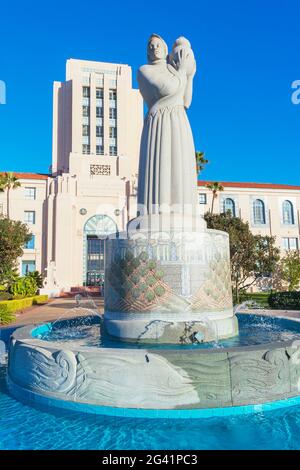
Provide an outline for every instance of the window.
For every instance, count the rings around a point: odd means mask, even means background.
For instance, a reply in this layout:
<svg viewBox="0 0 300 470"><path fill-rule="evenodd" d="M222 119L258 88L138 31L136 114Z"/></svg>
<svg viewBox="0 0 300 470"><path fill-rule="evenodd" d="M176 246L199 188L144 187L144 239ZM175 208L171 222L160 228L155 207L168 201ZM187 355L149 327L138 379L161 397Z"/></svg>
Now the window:
<svg viewBox="0 0 300 470"><path fill-rule="evenodd" d="M96 88L96 99L103 99L103 88Z"/></svg>
<svg viewBox="0 0 300 470"><path fill-rule="evenodd" d="M89 125L84 125L86 124L82 125L82 135L85 136L89 136L90 131L89 130Z"/></svg>
<svg viewBox="0 0 300 470"><path fill-rule="evenodd" d="M96 145L96 154L99 155L103 155L104 153L104 149L103 145Z"/></svg>
<svg viewBox="0 0 300 470"><path fill-rule="evenodd" d="M282 245L283 249L288 250L298 250L299 243L298 242L298 238L289 238L285 237L287 238L282 238Z"/></svg>
<svg viewBox="0 0 300 470"><path fill-rule="evenodd" d="M223 204L223 212L226 213L227 213L229 210L234 218L236 215L235 203L233 199L229 198L225 198Z"/></svg>
<svg viewBox="0 0 300 470"><path fill-rule="evenodd" d="M103 137L103 126L96 126L96 137Z"/></svg>
<svg viewBox="0 0 300 470"><path fill-rule="evenodd" d="M84 106L86 105L82 106L82 116L85 117L89 117L90 111L90 107L88 106Z"/></svg>
<svg viewBox="0 0 300 470"><path fill-rule="evenodd" d="M35 261L22 261L22 275L24 276L31 272L37 271L36 270L36 265Z"/></svg>
<svg viewBox="0 0 300 470"><path fill-rule="evenodd" d="M90 87L84 86L83 87L83 97L88 98L90 97Z"/></svg>
<svg viewBox="0 0 300 470"><path fill-rule="evenodd" d="M112 119L116 119L117 117L117 109L115 108L110 108L109 111L109 118Z"/></svg>
<svg viewBox="0 0 300 470"><path fill-rule="evenodd" d="M82 153L85 154L90 154L90 145L86 144L83 144L82 147Z"/></svg>
<svg viewBox="0 0 300 470"><path fill-rule="evenodd" d="M117 128L115 127L110 127L109 130L109 137L112 138L116 138L117 136Z"/></svg>
<svg viewBox="0 0 300 470"><path fill-rule="evenodd" d="M200 193L199 196L199 204L205 204L203 205L207 204L207 195L204 193Z"/></svg>
<svg viewBox="0 0 300 470"><path fill-rule="evenodd" d="M109 90L109 100L114 100L115 102L117 98L116 91L116 90Z"/></svg>
<svg viewBox="0 0 300 470"><path fill-rule="evenodd" d="M31 238L27 243L26 241L24 248L27 249L34 249L35 247L35 237L33 234Z"/></svg>
<svg viewBox="0 0 300 470"><path fill-rule="evenodd" d="M260 225L261 224L266 224L265 204L264 203L262 200L258 199L256 199L253 203L253 218L254 224Z"/></svg>
<svg viewBox="0 0 300 470"><path fill-rule="evenodd" d="M110 146L109 149L109 154L113 156L116 155L117 155L117 147L115 146Z"/></svg>
<svg viewBox="0 0 300 470"><path fill-rule="evenodd" d="M293 225L294 223L294 213L293 204L289 201L287 200L283 202L282 210L283 212L283 224L288 225Z"/></svg>
<svg viewBox="0 0 300 470"><path fill-rule="evenodd" d="M96 117L103 117L103 107L96 107Z"/></svg>
<svg viewBox="0 0 300 470"><path fill-rule="evenodd" d="M35 224L35 211L25 211L24 214L24 222L28 224Z"/></svg>
<svg viewBox="0 0 300 470"><path fill-rule="evenodd" d="M25 187L25 199L28 200L35 200L36 198L36 188L32 187Z"/></svg>

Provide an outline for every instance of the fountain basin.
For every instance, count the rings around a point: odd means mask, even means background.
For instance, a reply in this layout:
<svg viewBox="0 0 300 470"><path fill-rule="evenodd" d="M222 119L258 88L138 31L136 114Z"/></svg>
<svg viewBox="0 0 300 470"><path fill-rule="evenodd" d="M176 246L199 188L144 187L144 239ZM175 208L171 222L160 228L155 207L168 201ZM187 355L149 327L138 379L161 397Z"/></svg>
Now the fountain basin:
<svg viewBox="0 0 300 470"><path fill-rule="evenodd" d="M75 345L73 341L46 341L38 338L51 330L51 323L37 327L33 325L16 330L11 339L9 353L8 382L11 390L15 395L42 401L54 405L80 409L84 411L101 412L107 411L112 414L126 414L125 410L130 410L135 416L144 412L157 417L161 411L163 417L169 412L173 415L190 415L194 412L199 416L209 414L235 412L238 408L242 409L277 401L300 396L300 333L299 322L288 321L290 327L296 333L288 336L288 339L253 346L205 348L177 346L163 348L159 345L150 347L138 345L134 347L109 344L105 347ZM59 322L58 331L62 328L64 322ZM65 320L65 325L71 324L69 320Z"/></svg>

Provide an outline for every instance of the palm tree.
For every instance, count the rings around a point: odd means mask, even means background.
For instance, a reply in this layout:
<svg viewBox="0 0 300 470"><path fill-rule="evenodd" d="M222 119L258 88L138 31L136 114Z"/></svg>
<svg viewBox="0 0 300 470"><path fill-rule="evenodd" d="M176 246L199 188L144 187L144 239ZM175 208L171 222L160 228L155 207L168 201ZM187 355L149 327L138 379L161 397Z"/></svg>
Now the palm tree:
<svg viewBox="0 0 300 470"><path fill-rule="evenodd" d="M7 192L7 216L9 219L10 215L10 190L21 186L21 184L16 177L13 172L6 172L0 176L0 192L3 192L5 189Z"/></svg>
<svg viewBox="0 0 300 470"><path fill-rule="evenodd" d="M213 214L214 204L215 200L218 196L218 192L220 192L224 190L224 187L218 182L213 182L206 185L206 188L210 189L212 192L212 201L211 210L211 214Z"/></svg>
<svg viewBox="0 0 300 470"><path fill-rule="evenodd" d="M196 161L197 175L204 170L205 166L210 162L205 158L205 154L204 152L196 151L195 154Z"/></svg>

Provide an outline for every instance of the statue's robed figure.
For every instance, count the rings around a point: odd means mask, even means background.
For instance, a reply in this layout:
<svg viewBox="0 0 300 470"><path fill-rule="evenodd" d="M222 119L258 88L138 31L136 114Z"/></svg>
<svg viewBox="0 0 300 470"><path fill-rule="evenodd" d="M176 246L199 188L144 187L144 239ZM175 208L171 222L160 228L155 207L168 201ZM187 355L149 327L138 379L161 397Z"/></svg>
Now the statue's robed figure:
<svg viewBox="0 0 300 470"><path fill-rule="evenodd" d="M194 57L189 41L184 38L180 38L175 42L171 55L168 56L167 45L159 35L152 35L148 42L148 64L140 67L137 77L140 91L148 107L148 112L145 119L141 141L138 192L138 198L139 210L146 215L170 210L176 212L183 213L196 206L197 196L197 180L195 158L195 150L191 128L186 113L192 98L192 83L196 68Z"/></svg>

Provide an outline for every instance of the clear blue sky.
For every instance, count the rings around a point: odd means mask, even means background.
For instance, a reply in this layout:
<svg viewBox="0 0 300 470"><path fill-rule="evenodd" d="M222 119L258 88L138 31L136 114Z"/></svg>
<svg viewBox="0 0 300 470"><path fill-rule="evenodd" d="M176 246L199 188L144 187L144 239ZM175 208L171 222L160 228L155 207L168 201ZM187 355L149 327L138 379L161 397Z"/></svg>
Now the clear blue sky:
<svg viewBox="0 0 300 470"><path fill-rule="evenodd" d="M146 41L151 32L162 34L170 47L177 36L184 35L190 39L197 59L198 71L195 80L194 99L189 114L197 150L204 150L211 163L203 175L204 179L272 182L277 183L300 184L300 105L296 106L291 103L291 82L300 79L300 37L299 30L300 0L220 0L100 1L33 1L23 2L8 1L0 7L1 22L0 41L0 79L7 83L7 105L0 105L0 170L47 172L51 161L52 105L52 81L65 79L65 61L70 58L128 63L133 67L135 85L137 67L146 61Z"/></svg>

